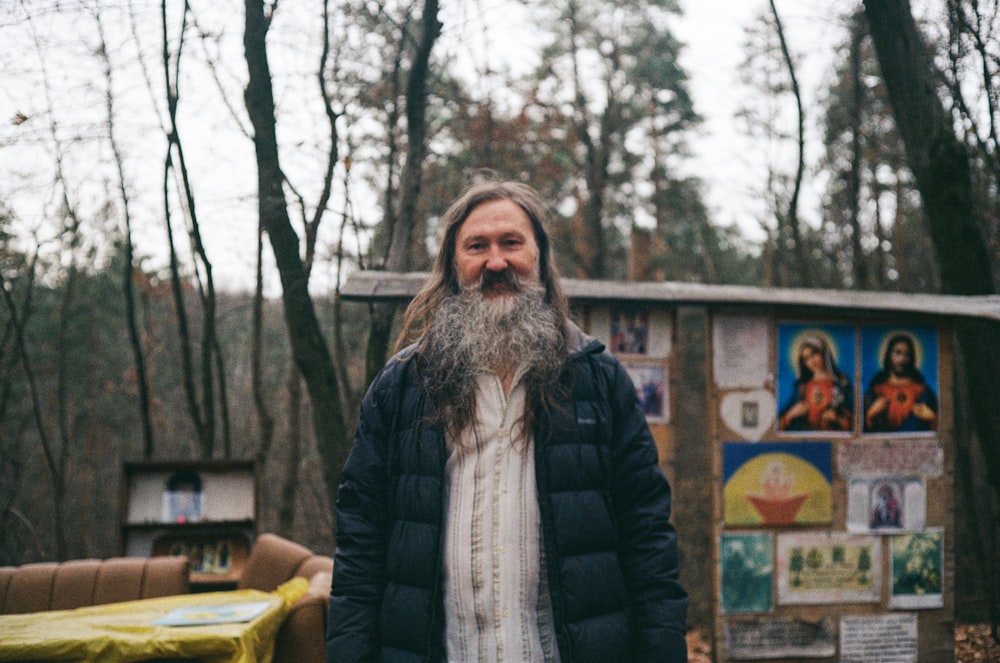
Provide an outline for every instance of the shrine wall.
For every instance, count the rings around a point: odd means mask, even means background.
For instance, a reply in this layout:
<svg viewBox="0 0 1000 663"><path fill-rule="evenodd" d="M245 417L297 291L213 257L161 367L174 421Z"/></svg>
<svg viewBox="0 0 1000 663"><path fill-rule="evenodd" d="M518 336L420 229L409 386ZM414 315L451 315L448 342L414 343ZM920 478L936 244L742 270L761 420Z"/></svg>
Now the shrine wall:
<svg viewBox="0 0 1000 663"><path fill-rule="evenodd" d="M709 285L671 282L619 282L563 279L574 319L621 360L634 380L674 496L671 518L678 530L682 583L690 594L689 627L709 636L713 661L869 661L939 663L952 662L956 608L956 412L952 320L963 317L1000 321L996 298ZM426 278L423 274L353 274L342 293L347 299L407 301Z"/></svg>
<svg viewBox="0 0 1000 663"><path fill-rule="evenodd" d="M768 660L951 662L954 611L953 418L948 406L953 387L951 329L940 319L903 314L789 315L787 310L707 309L704 357L703 437L694 436L676 417L692 394L677 372L691 348L677 339L678 309L670 305L630 303L578 306L574 314L587 332L603 341L630 372L660 451L661 466L675 488L674 517L681 535L682 580L691 592L693 613L710 616L715 661ZM710 505L699 519L690 517L699 495L707 495ZM685 454L685 445L707 445L702 454ZM695 494L691 475L699 477L703 488ZM691 541L707 539L710 545L700 548Z"/></svg>

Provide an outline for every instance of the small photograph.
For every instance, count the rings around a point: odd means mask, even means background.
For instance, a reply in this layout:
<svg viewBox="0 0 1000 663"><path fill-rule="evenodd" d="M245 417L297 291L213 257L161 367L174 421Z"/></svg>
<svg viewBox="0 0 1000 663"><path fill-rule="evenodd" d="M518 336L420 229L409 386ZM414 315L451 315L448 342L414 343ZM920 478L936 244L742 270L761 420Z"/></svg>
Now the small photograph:
<svg viewBox="0 0 1000 663"><path fill-rule="evenodd" d="M742 428L755 428L759 426L760 419L759 402L752 400L746 400L740 403L740 419Z"/></svg>
<svg viewBox="0 0 1000 663"><path fill-rule="evenodd" d="M881 477L869 479L851 479L848 486L848 503L847 526L849 531L861 533L885 533L923 530L926 520L926 487L922 478Z"/></svg>
<svg viewBox="0 0 1000 663"><path fill-rule="evenodd" d="M162 520L166 522L181 523L198 522L202 520L204 504L201 477L196 471L183 470L174 473L168 477L163 497L162 506Z"/></svg>
<svg viewBox="0 0 1000 663"><path fill-rule="evenodd" d="M667 370L663 362L637 360L626 358L619 359L632 380L641 407L649 422L667 422L669 417Z"/></svg>
<svg viewBox="0 0 1000 663"><path fill-rule="evenodd" d="M865 387L863 401L863 433L934 433L938 427L939 404L938 397L938 346L936 329L929 326L902 329L883 326L863 327L861 334L862 377Z"/></svg>
<svg viewBox="0 0 1000 663"><path fill-rule="evenodd" d="M649 316L647 311L636 307L619 307L612 312L611 327L611 351L615 354L637 354L644 355L648 353L649 331Z"/></svg>
<svg viewBox="0 0 1000 663"><path fill-rule="evenodd" d="M772 538L769 533L725 533L721 535L720 545L721 561L721 609L723 613L758 613L770 611L773 606L773 549Z"/></svg>
<svg viewBox="0 0 1000 663"><path fill-rule="evenodd" d="M856 348L855 332L853 326L829 324L781 323L777 329L777 374L778 430L793 432L849 432L854 430L854 379Z"/></svg>
<svg viewBox="0 0 1000 663"><path fill-rule="evenodd" d="M892 586L889 607L903 609L938 608L943 607L943 528L931 528L921 532L895 535L891 537L892 575Z"/></svg>
<svg viewBox="0 0 1000 663"><path fill-rule="evenodd" d="M745 440L754 441L759 441L767 431L772 428L775 417L775 402L773 392L766 389L759 389L746 391L735 391L724 394L720 400L719 415L722 421L728 429Z"/></svg>

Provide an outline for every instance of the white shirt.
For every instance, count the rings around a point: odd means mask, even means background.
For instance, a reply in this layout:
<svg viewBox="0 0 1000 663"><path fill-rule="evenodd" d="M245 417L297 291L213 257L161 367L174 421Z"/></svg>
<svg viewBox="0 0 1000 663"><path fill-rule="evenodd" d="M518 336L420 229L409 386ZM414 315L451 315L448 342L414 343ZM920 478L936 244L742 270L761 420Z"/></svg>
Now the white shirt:
<svg viewBox="0 0 1000 663"><path fill-rule="evenodd" d="M558 660L552 614L542 554L533 439L523 437L519 423L526 404L522 370L517 371L509 397L505 395L500 378L493 372L481 372L476 383L476 423L461 434L461 444L448 440L449 456L446 465L448 494L445 523L443 580L447 658L451 663L469 662L551 663Z"/></svg>

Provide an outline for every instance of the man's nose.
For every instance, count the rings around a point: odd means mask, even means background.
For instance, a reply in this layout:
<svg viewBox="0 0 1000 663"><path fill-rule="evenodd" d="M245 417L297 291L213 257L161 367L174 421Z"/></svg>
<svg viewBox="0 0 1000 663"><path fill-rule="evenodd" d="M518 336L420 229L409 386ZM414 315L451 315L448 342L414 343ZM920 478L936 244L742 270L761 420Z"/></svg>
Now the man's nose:
<svg viewBox="0 0 1000 663"><path fill-rule="evenodd" d="M489 252L486 263L486 269L495 272L501 272L508 268L508 262L499 247L492 247Z"/></svg>

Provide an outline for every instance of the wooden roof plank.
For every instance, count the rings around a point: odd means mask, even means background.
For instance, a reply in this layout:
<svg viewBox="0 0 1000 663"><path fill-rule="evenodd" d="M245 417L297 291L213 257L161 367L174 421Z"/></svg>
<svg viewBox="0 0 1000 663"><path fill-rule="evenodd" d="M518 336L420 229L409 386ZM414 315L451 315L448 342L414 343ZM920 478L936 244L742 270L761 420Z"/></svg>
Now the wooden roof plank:
<svg viewBox="0 0 1000 663"><path fill-rule="evenodd" d="M563 279L564 289L569 300L585 302L625 302L685 305L701 305L709 307L764 307L882 312L902 312L931 316L966 317L1000 321L1000 295L976 296L941 295L891 292L789 288L772 288L675 282L636 282L597 280ZM406 302L413 297L429 276L423 272L398 273L374 271L361 271L352 273L341 289L341 296L346 300Z"/></svg>

